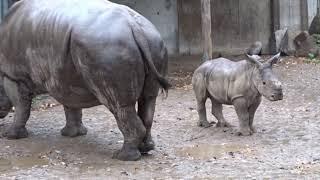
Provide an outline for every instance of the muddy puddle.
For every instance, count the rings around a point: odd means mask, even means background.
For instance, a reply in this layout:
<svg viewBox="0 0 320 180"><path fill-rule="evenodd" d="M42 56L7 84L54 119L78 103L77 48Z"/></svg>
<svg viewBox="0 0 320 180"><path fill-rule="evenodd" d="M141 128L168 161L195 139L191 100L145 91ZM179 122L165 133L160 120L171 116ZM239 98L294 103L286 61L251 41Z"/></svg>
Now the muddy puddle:
<svg viewBox="0 0 320 180"><path fill-rule="evenodd" d="M43 158L36 156L30 156L26 157L17 157L8 159L2 158L0 158L0 173L3 173L15 171L21 169L29 169L35 167L39 167L47 165L49 165L49 160L45 158Z"/></svg>
<svg viewBox="0 0 320 180"><path fill-rule="evenodd" d="M198 144L193 146L185 147L176 150L176 155L193 159L199 160L218 159L222 158L226 156L230 156L232 157L236 155L236 154L247 155L254 153L254 150L250 148L249 147L248 145L232 144L222 144L218 145L206 144Z"/></svg>

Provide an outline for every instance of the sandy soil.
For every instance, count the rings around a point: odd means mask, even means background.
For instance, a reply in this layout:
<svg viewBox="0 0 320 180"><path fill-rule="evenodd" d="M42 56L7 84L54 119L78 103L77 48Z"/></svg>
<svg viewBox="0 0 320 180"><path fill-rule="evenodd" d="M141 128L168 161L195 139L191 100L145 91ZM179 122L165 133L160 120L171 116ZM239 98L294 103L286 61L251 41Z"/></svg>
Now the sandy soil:
<svg viewBox="0 0 320 180"><path fill-rule="evenodd" d="M86 136L74 138L65 138L60 135L60 129L64 126L65 120L62 107L52 100L45 98L35 101L33 111L27 126L30 134L29 138L18 140L8 140L0 137L0 179L204 179L221 178L242 179L269 178L294 179L298 178L319 179L320 173L320 66L316 65L300 63L299 59L289 58L274 69L284 84L285 100L277 102L270 102L264 99L255 116L255 122L258 132L250 137L239 137L235 135L238 124L236 115L232 106L225 106L224 111L225 117L235 127L229 128L201 128L196 125L198 119L194 95L190 85L191 73L200 63L197 57L187 57L171 60L170 65L170 80L177 86L171 90L167 100L158 99L154 121L153 136L156 143L156 150L152 151L138 162L124 162L112 159L112 153L121 147L123 140L122 136L116 125L114 118L106 108L101 106L84 110L83 120L89 131ZM12 121L12 113L9 117L0 120L0 134ZM216 121L210 114L209 120ZM209 114L210 106L209 101L207 107Z"/></svg>

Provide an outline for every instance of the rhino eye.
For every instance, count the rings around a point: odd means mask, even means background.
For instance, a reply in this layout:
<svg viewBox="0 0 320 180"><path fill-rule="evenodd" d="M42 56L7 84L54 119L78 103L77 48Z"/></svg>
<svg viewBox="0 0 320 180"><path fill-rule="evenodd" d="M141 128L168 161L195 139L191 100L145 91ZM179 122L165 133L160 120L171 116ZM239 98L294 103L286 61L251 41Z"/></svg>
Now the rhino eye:
<svg viewBox="0 0 320 180"><path fill-rule="evenodd" d="M266 85L266 82L263 82L263 85Z"/></svg>

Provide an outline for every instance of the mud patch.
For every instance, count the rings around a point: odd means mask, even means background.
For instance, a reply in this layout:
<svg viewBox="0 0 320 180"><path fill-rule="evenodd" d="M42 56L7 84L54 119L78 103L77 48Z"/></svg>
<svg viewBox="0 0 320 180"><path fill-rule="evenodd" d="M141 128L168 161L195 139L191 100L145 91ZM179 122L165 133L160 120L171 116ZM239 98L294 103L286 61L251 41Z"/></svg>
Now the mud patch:
<svg viewBox="0 0 320 180"><path fill-rule="evenodd" d="M3 158L0 158L0 173L3 173L16 171L20 169L30 169L30 168L42 166L49 165L49 160L47 159L36 156L30 156L26 157L19 157L7 159Z"/></svg>
<svg viewBox="0 0 320 180"><path fill-rule="evenodd" d="M184 147L180 149L180 148L176 150L176 155L193 159L198 160L218 159L226 156L230 156L232 157L236 155L237 154L245 155L249 155L253 153L253 152L252 148L251 150L248 145L230 144L213 145L211 144L199 144L188 147Z"/></svg>

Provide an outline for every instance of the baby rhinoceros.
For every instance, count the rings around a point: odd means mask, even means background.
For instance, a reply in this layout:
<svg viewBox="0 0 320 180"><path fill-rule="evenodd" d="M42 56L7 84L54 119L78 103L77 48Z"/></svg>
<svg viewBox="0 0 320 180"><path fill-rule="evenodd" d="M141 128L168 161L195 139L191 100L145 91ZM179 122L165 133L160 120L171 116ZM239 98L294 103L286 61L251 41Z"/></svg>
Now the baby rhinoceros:
<svg viewBox="0 0 320 180"><path fill-rule="evenodd" d="M234 105L240 124L238 135L248 136L255 132L253 124L254 115L261 101L261 97L262 95L271 101L283 100L282 85L272 70L272 66L280 59L280 53L265 62L265 63L260 62L261 58L256 55L248 55L248 60L244 60L237 62L232 61L224 58L220 58L208 61L202 64L199 68L195 70L192 81L193 87L197 101L197 108L199 116L199 121L198 125L204 127L212 126L207 120L205 104L207 98L210 98L212 103L212 113L216 118L218 120L217 127L227 127L231 125L224 119L222 112L222 104Z"/></svg>

